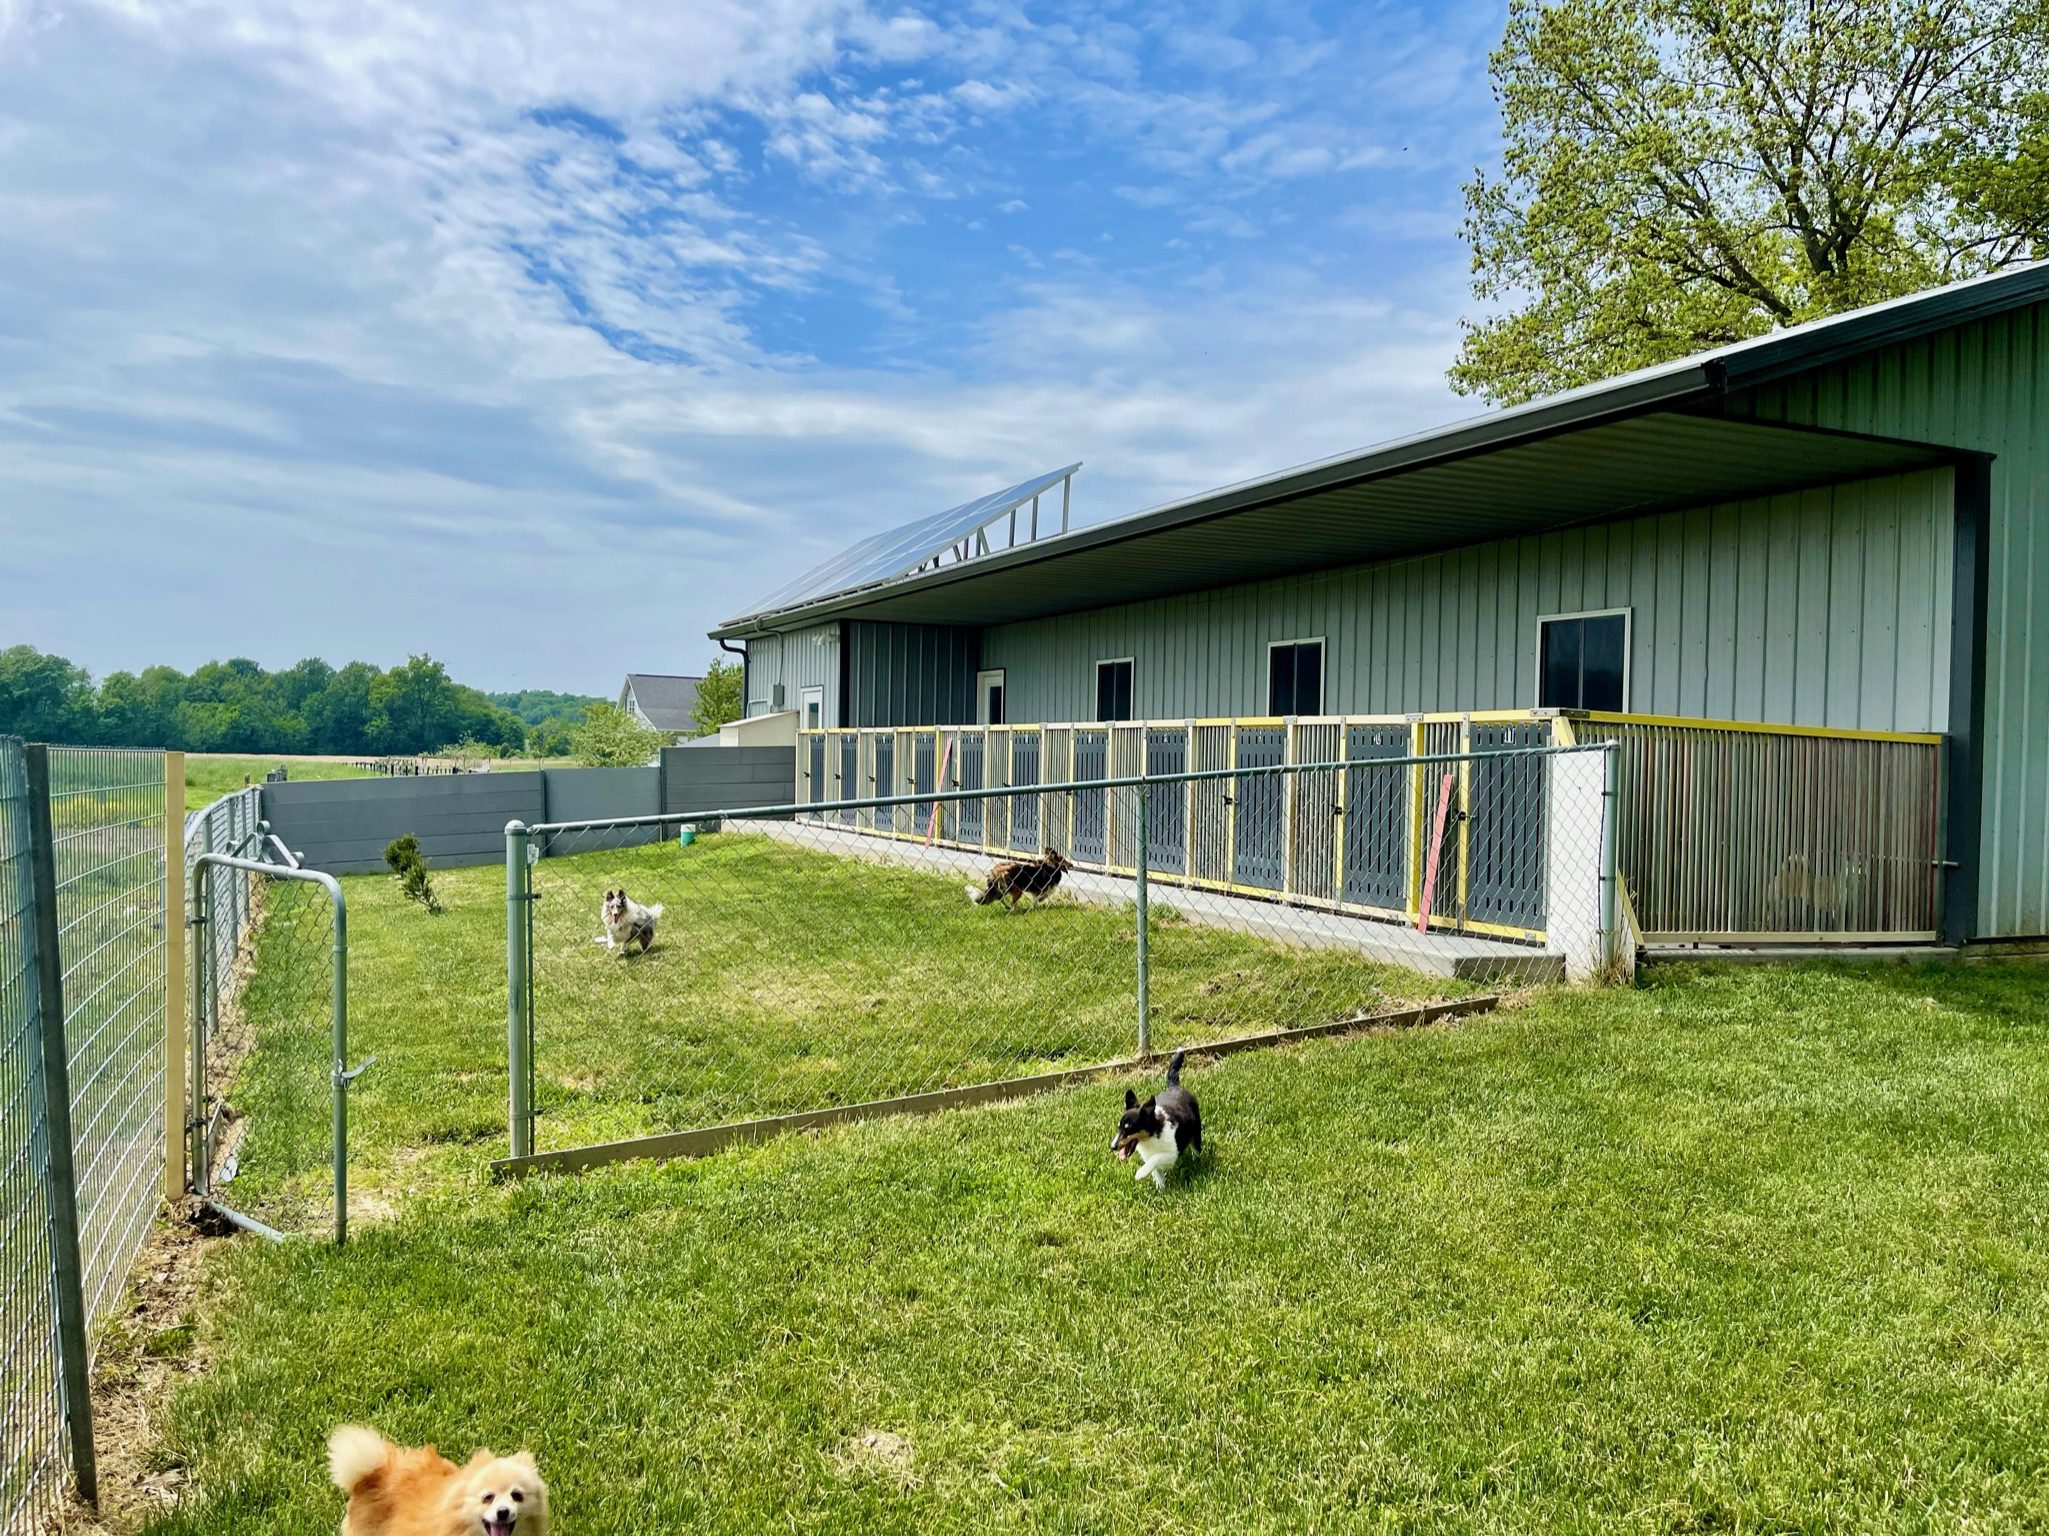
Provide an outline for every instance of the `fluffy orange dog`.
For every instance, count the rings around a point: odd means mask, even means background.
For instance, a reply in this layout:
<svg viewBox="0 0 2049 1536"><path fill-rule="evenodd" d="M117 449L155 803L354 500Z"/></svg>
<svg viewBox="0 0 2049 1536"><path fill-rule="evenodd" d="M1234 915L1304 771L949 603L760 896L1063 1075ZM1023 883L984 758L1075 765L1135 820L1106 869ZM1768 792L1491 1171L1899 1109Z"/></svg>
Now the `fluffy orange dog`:
<svg viewBox="0 0 2049 1536"><path fill-rule="evenodd" d="M329 1438L330 1468L333 1481L349 1498L340 1536L546 1536L548 1520L547 1493L532 1456L523 1452L507 1459L479 1450L467 1466L457 1467L429 1445L416 1449L397 1448L372 1429L344 1425Z"/></svg>

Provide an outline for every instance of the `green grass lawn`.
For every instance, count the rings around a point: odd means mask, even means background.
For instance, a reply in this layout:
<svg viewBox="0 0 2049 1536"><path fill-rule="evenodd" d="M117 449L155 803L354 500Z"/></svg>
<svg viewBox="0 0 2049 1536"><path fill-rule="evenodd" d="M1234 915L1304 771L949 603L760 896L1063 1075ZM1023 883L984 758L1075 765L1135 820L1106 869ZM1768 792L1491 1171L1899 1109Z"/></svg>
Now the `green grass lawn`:
<svg viewBox="0 0 2049 1536"><path fill-rule="evenodd" d="M366 777L371 775L344 759L327 758L195 754L186 755L186 782L185 805L187 814L204 808L221 796L244 787L245 776L250 783L261 784L267 772L282 762L293 780L318 780Z"/></svg>
<svg viewBox="0 0 2049 1536"><path fill-rule="evenodd" d="M1132 914L1060 901L1015 915L968 904L957 879L801 849L732 831L681 848L668 844L547 859L536 869L535 972L537 1147L559 1148L1125 1059L1135 1054L1135 950ZM352 1172L368 1210L507 1151L504 874L489 867L435 871L440 916L404 900L391 878L367 875L343 881L351 917L351 1058L378 1057L352 1097ZM232 1097L249 1130L236 1198L279 1224L307 1225L327 1200L329 1048L325 900L303 887L276 887L247 1001L257 1050ZM1157 1048L1395 1008L1463 988L1327 951L1300 954L1252 937L1163 920L1152 931L1152 1035ZM666 908L657 946L623 962L597 944L601 892L616 884Z"/></svg>
<svg viewBox="0 0 2049 1536"><path fill-rule="evenodd" d="M534 1448L551 1480L560 1530L630 1536L678 1532L2042 1529L2049 1516L2049 998L2041 970L1752 970L1669 976L1628 993L1549 992L1514 1011L1194 1067L1213 1150L1164 1196L1136 1184L1105 1150L1123 1084L1109 1083L1008 1106L796 1136L687 1165L635 1166L500 1189L440 1163L391 1222L361 1231L349 1247L239 1245L214 1275L199 1342L214 1364L178 1401L157 1457L188 1474L186 1505L147 1527L154 1536L328 1536L340 1513L320 1452L333 1422L366 1418L402 1438ZM370 1116L379 1147L484 1105L423 1056L379 1063L383 1098L416 1081L414 1107ZM403 994L425 970L390 967L394 915L365 899L358 995Z"/></svg>

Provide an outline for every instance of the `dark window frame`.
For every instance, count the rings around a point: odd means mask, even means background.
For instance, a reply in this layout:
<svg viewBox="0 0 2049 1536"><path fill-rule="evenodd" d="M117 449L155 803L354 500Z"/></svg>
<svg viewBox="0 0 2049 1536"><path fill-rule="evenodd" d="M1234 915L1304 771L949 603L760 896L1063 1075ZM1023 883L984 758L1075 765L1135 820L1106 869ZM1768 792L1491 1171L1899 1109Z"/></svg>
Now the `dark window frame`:
<svg viewBox="0 0 2049 1536"><path fill-rule="evenodd" d="M1328 693L1328 649L1325 636L1307 636L1295 639L1270 641L1267 646L1266 715L1272 717L1314 717L1324 715ZM1276 708L1273 671L1276 651L1286 650L1297 653L1294 659L1294 675L1291 681L1291 692L1300 685L1300 650L1312 647L1317 651L1316 701L1314 709L1299 708L1300 700L1291 700L1297 708Z"/></svg>
<svg viewBox="0 0 2049 1536"><path fill-rule="evenodd" d="M1099 658L1095 664L1096 698L1096 721L1115 723L1135 719L1135 657ZM1104 668L1125 668L1123 714L1107 713L1104 695ZM1114 680L1108 709L1114 710L1116 706L1116 690Z"/></svg>
<svg viewBox="0 0 2049 1536"><path fill-rule="evenodd" d="M1626 713L1630 709L1633 626L1633 608L1623 606L1594 610L1572 611L1541 615L1537 618L1534 705L1539 708L1586 709L1606 711L1608 706L1591 706L1581 702L1567 704L1547 703L1545 699L1546 629L1553 624L1575 623L1582 626L1582 657L1577 693L1579 701L1585 700L1584 626L1588 621L1618 618L1621 622L1621 659L1620 678L1621 698L1611 712Z"/></svg>

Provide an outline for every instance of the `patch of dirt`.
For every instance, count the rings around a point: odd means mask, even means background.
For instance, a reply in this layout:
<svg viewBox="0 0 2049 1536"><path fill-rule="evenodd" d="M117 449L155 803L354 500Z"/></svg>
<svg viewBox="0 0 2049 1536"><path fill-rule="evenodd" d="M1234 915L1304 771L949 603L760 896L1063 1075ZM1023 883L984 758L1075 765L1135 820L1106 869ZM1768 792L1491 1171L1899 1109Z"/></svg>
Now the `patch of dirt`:
<svg viewBox="0 0 2049 1536"><path fill-rule="evenodd" d="M168 1459L164 1446L171 1400L180 1387L204 1373L210 1363L204 1315L205 1270L215 1251L228 1240L220 1223L201 1224L195 1202L184 1202L158 1217L132 1270L124 1310L109 1321L103 1333L92 1382L100 1503L98 1512L76 1504L67 1507L57 1529L69 1536L123 1536L177 1500L185 1484L184 1469Z"/></svg>

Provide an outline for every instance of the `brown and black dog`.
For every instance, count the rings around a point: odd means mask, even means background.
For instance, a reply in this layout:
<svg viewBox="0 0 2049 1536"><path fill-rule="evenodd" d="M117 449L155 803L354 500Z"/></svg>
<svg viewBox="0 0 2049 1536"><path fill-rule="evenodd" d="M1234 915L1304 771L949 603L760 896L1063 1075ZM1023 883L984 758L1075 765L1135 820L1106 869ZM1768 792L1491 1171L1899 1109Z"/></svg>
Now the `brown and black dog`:
<svg viewBox="0 0 2049 1536"><path fill-rule="evenodd" d="M985 884L979 887L969 884L965 888L970 900L977 905L985 905L1002 898L1014 912L1020 899L1029 895L1037 903L1057 888L1064 872L1075 866L1056 850L1049 848L1037 860L1006 860L995 864Z"/></svg>

